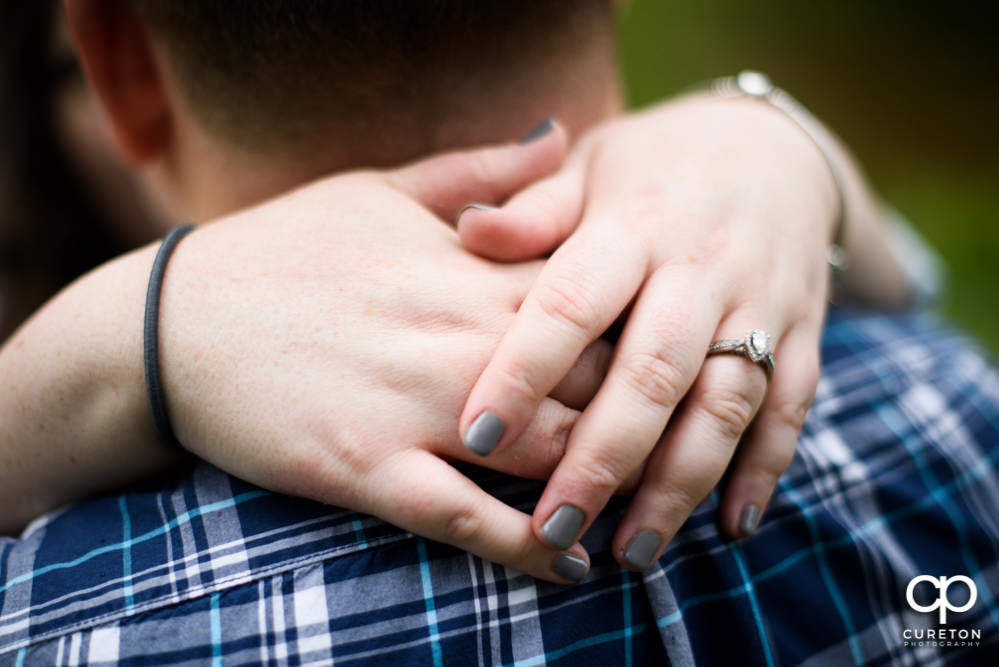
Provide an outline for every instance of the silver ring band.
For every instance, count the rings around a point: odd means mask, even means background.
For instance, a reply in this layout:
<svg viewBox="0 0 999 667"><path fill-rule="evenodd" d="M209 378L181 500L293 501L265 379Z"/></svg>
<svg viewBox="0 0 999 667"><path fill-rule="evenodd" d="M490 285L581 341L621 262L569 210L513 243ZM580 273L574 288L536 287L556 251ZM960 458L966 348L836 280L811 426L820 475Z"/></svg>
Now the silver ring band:
<svg viewBox="0 0 999 667"><path fill-rule="evenodd" d="M775 364L770 336L762 330L754 329L747 333L745 339L723 339L712 342L708 347L707 355L722 353L738 354L747 358L764 368L768 382L772 378L775 368Z"/></svg>

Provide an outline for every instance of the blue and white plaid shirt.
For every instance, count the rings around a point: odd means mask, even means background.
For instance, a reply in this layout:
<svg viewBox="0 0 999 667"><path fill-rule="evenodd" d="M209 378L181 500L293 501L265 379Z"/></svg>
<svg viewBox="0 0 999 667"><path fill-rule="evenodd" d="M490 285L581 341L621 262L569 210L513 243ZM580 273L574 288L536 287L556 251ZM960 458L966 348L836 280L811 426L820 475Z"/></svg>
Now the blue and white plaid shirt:
<svg viewBox="0 0 999 667"><path fill-rule="evenodd" d="M170 487L81 503L38 519L19 539L0 539L0 664L228 663L563 664L952 664L999 664L999 375L973 346L926 314L890 317L832 312L823 342L823 375L795 457L754 537L735 542L718 533L716 495L696 510L653 569L640 576L621 569L612 558L609 545L625 501L614 501L584 538L593 566L583 583L570 587L549 584L408 533L368 516L263 491L202 463ZM918 612L906 601L907 584L920 574L971 577L977 590L977 601L965 613L950 612L943 627L936 612ZM540 484L482 472L477 481L513 506L530 511L541 490ZM944 596L925 582L915 589L914 602L925 609L938 600L959 608L969 593L957 583Z"/></svg>

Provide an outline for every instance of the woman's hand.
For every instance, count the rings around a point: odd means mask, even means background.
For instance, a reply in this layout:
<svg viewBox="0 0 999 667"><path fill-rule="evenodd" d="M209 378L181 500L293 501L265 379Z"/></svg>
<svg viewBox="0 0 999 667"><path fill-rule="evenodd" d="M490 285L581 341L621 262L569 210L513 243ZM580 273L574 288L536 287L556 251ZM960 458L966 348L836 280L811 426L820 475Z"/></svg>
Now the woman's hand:
<svg viewBox="0 0 999 667"><path fill-rule="evenodd" d="M580 353L620 318L626 319L606 380L572 431L564 458L554 472L535 511L533 527L540 540L561 548L576 542L615 491L626 481L642 480L614 540L619 562L633 570L647 568L734 460L722 511L722 524L731 535L750 535L791 456L819 377L818 346L827 290L826 254L838 205L833 181L821 154L802 131L776 110L753 100L722 100L701 97L682 100L605 124L581 139L563 170L513 197L497 210L468 208L457 223L464 246L483 255L509 260L546 253L567 238L551 257L467 400L459 425L467 446L500 457L529 423L541 400L559 383ZM769 386L764 369L736 355L705 356L712 340L741 339L753 328L769 332L775 349L776 371ZM498 437L487 441L475 432L480 419L503 425Z"/></svg>
<svg viewBox="0 0 999 667"><path fill-rule="evenodd" d="M587 567L585 551L575 545L570 559L533 538L529 517L488 495L445 462L452 459L477 460L457 438L457 419L464 399L540 270L541 261L505 266L473 256L461 247L456 232L445 223L468 198L503 197L559 168L566 149L566 134L559 127L535 142L448 154L393 171L356 173L333 177L194 231L179 244L167 267L160 308L160 359L169 416L183 446L231 473L262 486L370 513L421 535L449 543L541 578L563 582L583 576ZM142 303L154 246L109 263L70 287L33 318L0 352L0 371L6 390L0 405L0 503L0 529L9 530L52 506L126 483L165 466L172 452L153 437L142 371ZM599 385L611 347L601 342L584 352L565 381L550 393L505 454L487 462L495 470L545 479L561 457L570 428Z"/></svg>
<svg viewBox="0 0 999 667"><path fill-rule="evenodd" d="M449 465L448 460L480 461L457 438L457 419L464 399L539 272L542 262L497 265L463 250L453 229L413 201L428 184L436 192L453 187L452 167L439 174L449 185L434 184L435 168L426 164L391 174L361 173L337 177L194 232L179 245L167 269L161 306L161 356L168 407L179 440L194 453L239 477L266 487L369 513L412 531L549 580L566 581L565 572L585 573L587 555L577 544L573 549L576 571L561 561L559 551L534 540L529 517L487 494ZM603 342L577 354L576 371L543 398L519 435L488 467L524 477L546 478L560 459L570 430L581 409L599 386L601 361L610 355ZM546 151L550 159L566 141L558 131L545 139L549 146L513 146L499 149L493 160L511 159L502 154ZM482 177L502 194L536 176L519 164L515 178ZM434 208L453 217L457 206L438 202Z"/></svg>

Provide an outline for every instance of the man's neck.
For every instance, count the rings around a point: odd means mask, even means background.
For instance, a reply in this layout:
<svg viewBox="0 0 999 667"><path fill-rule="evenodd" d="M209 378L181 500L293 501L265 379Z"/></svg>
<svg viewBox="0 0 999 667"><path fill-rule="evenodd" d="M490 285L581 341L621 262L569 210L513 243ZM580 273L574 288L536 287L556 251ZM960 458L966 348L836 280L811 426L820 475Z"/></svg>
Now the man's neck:
<svg viewBox="0 0 999 667"><path fill-rule="evenodd" d="M609 49L596 49L588 56L582 52L555 77L550 72L544 77L527 74L481 89L473 82L457 93L444 118L429 119L399 112L368 121L361 127L345 127L332 122L328 128L318 128L304 143L308 148L281 154L274 151L260 152L233 145L206 132L190 112L182 107L175 112L171 149L163 161L151 169L151 179L175 219L205 221L264 200L325 175L350 169L393 166L445 150L515 140L547 116L555 116L575 138L593 125L622 111L621 85Z"/></svg>

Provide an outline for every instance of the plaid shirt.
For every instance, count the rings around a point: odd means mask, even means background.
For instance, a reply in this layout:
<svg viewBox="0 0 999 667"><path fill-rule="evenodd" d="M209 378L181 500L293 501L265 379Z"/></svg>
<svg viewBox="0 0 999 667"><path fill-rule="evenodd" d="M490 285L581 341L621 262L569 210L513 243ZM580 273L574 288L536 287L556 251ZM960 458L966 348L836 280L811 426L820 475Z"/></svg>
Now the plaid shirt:
<svg viewBox="0 0 999 667"><path fill-rule="evenodd" d="M614 500L583 539L592 556L592 569L581 585L566 587L542 582L444 545L421 539L369 516L263 491L202 463L170 487L84 502L42 517L18 539L0 539L0 664L233 663L559 664L899 664L999 664L999 375L972 346L928 315L876 316L833 312L823 340L824 372L795 457L754 537L734 543L721 535L716 524L718 498L714 494L694 512L654 568L640 576L621 569L612 559L609 543L625 502ZM934 613L916 612L906 601L907 584L918 574L972 577L979 597L965 613L950 612L944 627ZM542 486L479 470L476 481L510 504L530 512ZM936 590L924 582L913 599L924 608L935 600ZM948 590L948 603L961 607L960 584ZM927 631L943 629L953 638L926 639Z"/></svg>

